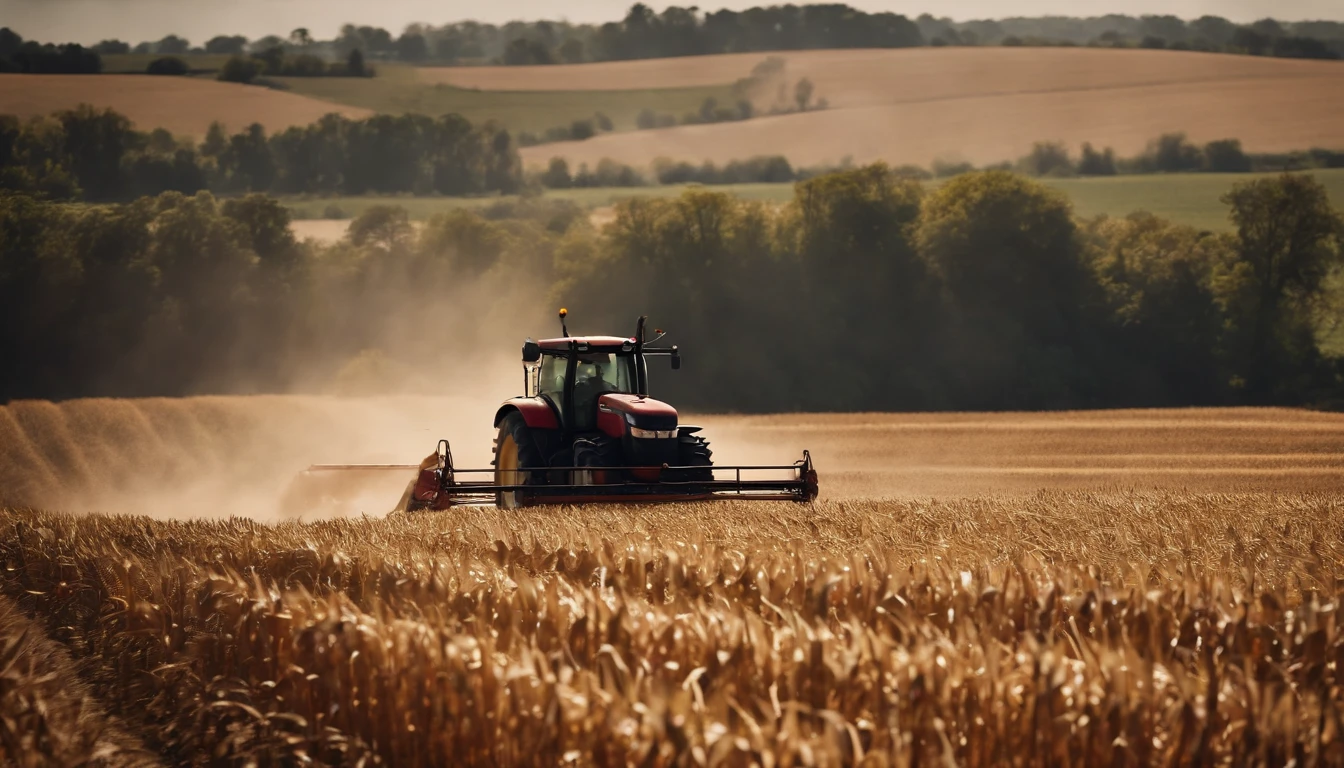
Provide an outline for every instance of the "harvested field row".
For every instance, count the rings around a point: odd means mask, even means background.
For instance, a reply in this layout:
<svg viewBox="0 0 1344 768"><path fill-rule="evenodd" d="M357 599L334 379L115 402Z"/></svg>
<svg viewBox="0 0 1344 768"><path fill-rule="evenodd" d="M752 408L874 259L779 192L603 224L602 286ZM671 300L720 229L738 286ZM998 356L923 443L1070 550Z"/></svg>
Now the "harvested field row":
<svg viewBox="0 0 1344 768"><path fill-rule="evenodd" d="M246 521L153 522L148 520L0 512L0 559L22 563L0 585L53 626L66 627L71 647L95 664L122 706L144 713L145 727L174 762L255 757L412 765L506 765L707 762L903 765L942 760L958 765L1179 763L1194 753L1210 763L1332 763L1341 760L1339 695L1344 638L1336 619L1344 557L1337 498L1295 495L1045 494L1018 500L822 503L815 508L737 505L510 511L481 510L273 527Z"/></svg>
<svg viewBox="0 0 1344 768"><path fill-rule="evenodd" d="M1342 67L1337 62L1297 60L1170 51L1075 48L967 48L851 49L732 54L570 65L420 68L421 80L490 91L574 91L643 88L680 88L730 84L751 74L752 68L770 56L784 58L787 78L808 77L833 107L853 107L1023 93L1062 92L1180 83L1196 83L1263 78L1312 80L1321 77L1338 83Z"/></svg>
<svg viewBox="0 0 1344 768"><path fill-rule="evenodd" d="M240 131L252 123L260 123L271 133L296 125L307 125L330 113L337 113L350 118L363 118L372 115L371 111L267 88L229 83L193 77L161 77L137 75L34 75L0 74L0 114L12 114L24 118L48 115L53 112L88 104L100 108L111 108L127 116L138 129L145 131L163 128L178 136L202 138L213 121L220 121L234 131Z"/></svg>
<svg viewBox="0 0 1344 768"><path fill-rule="evenodd" d="M804 447L812 452L820 470L823 499L957 497L994 493L1029 494L1041 489L1168 489L1207 492L1231 491L1344 492L1344 415L1282 409L1191 409L1025 414L809 414L762 416L687 416L686 421L704 425L719 462L775 464L793 462ZM277 506L296 473L313 463L415 463L429 453L439 436L451 439L460 466L485 467L490 460L494 398L393 397L361 399L271 396L128 400L20 401L0 408L0 504L50 509L154 514L160 516L245 516L265 518L302 513ZM348 511L383 513L395 503L409 478L390 473L371 482ZM495 392L507 392L515 382L511 371L502 371Z"/></svg>
<svg viewBox="0 0 1344 768"><path fill-rule="evenodd" d="M656 157L720 164L757 155L785 155L796 167L837 163L847 158L858 164L875 161L926 166L936 160L964 161L984 166L1024 156L1035 142L1059 139L1075 149L1083 142L1114 149L1121 156L1139 155L1151 139L1168 132L1186 132L1196 143L1237 137L1250 152L1288 152L1309 147L1344 147L1344 103L1333 97L1341 82L1338 78L1255 77L1235 80L1109 86L1076 90L945 96L933 94L918 102L863 105L735 122L603 135L583 142L566 142L526 148L521 153L528 166L539 167L554 157L563 157L574 167L608 158L639 167Z"/></svg>
<svg viewBox="0 0 1344 768"><path fill-rule="evenodd" d="M12 601L0 594L0 766L94 766L98 768L150 768L161 764L157 757L121 727L91 694L88 685L80 678L68 651L60 644L49 639L40 626L28 619Z"/></svg>

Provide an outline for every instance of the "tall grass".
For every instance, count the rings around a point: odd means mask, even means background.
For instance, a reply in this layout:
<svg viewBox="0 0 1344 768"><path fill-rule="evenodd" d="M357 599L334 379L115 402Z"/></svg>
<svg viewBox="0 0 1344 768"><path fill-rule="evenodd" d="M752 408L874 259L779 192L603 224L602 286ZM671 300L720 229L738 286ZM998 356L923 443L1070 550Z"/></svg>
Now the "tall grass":
<svg viewBox="0 0 1344 768"><path fill-rule="evenodd" d="M90 665L90 679L171 762L293 764L306 761L404 765L843 765L1333 764L1344 760L1338 700L1344 637L1337 625L1344 559L1337 498L1307 495L1047 494L950 502L831 502L814 508L740 504L485 511L267 526L244 520L180 522L0 511L1 587Z"/></svg>

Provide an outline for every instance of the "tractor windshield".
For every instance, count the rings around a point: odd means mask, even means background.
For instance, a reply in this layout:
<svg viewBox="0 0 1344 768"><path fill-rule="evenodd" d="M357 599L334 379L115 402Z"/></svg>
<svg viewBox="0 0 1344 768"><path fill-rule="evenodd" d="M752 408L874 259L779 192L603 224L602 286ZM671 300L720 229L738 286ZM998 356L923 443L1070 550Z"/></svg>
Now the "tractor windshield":
<svg viewBox="0 0 1344 768"><path fill-rule="evenodd" d="M561 411L563 420L571 420L575 429L591 429L595 423L597 400L603 394L614 392L621 393L635 393L637 388L636 359L633 355L601 352L579 353L576 358L573 397L574 414L562 413L566 405L564 394L566 376L569 359L567 354L544 354L538 377L538 393L546 397Z"/></svg>
<svg viewBox="0 0 1344 768"><path fill-rule="evenodd" d="M633 357L629 355L619 355L607 353L591 353L579 355L576 372L576 389L582 386L587 386L607 392L633 393L635 387Z"/></svg>

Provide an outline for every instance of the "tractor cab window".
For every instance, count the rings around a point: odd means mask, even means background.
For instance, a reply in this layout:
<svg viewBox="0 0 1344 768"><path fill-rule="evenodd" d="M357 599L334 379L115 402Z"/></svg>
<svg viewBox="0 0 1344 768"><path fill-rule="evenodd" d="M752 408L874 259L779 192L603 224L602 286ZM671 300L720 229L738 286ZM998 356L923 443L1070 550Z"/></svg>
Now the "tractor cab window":
<svg viewBox="0 0 1344 768"><path fill-rule="evenodd" d="M635 391L634 360L632 356L607 353L587 353L578 355L576 362L573 423L576 430L596 429L596 414L598 398L603 394L614 392L630 393Z"/></svg>
<svg viewBox="0 0 1344 768"><path fill-rule="evenodd" d="M597 400L603 393L634 393L637 380L634 356L601 352L579 353L575 359L575 372L573 398L574 414L566 413L565 385L569 354L544 354L538 371L537 392L546 398L560 411L561 419L572 424L576 430L595 429Z"/></svg>

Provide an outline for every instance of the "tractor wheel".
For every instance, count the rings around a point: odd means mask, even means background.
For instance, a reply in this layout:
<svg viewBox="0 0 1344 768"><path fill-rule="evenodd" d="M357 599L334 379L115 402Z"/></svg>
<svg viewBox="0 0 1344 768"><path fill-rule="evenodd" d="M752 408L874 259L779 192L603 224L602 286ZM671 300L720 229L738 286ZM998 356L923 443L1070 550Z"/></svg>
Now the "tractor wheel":
<svg viewBox="0 0 1344 768"><path fill-rule="evenodd" d="M529 485L537 483L536 472L528 471L544 466L544 461L521 414L514 412L505 417L500 425L494 448L495 484L500 485ZM522 491L501 491L496 494L497 507L513 509L529 504L529 494Z"/></svg>
<svg viewBox="0 0 1344 768"><path fill-rule="evenodd" d="M689 482L705 482L714 480L713 470L712 453L709 447L709 442L702 437L694 435L684 435L679 438L678 449L678 462L680 466L696 468L687 470L685 480Z"/></svg>

